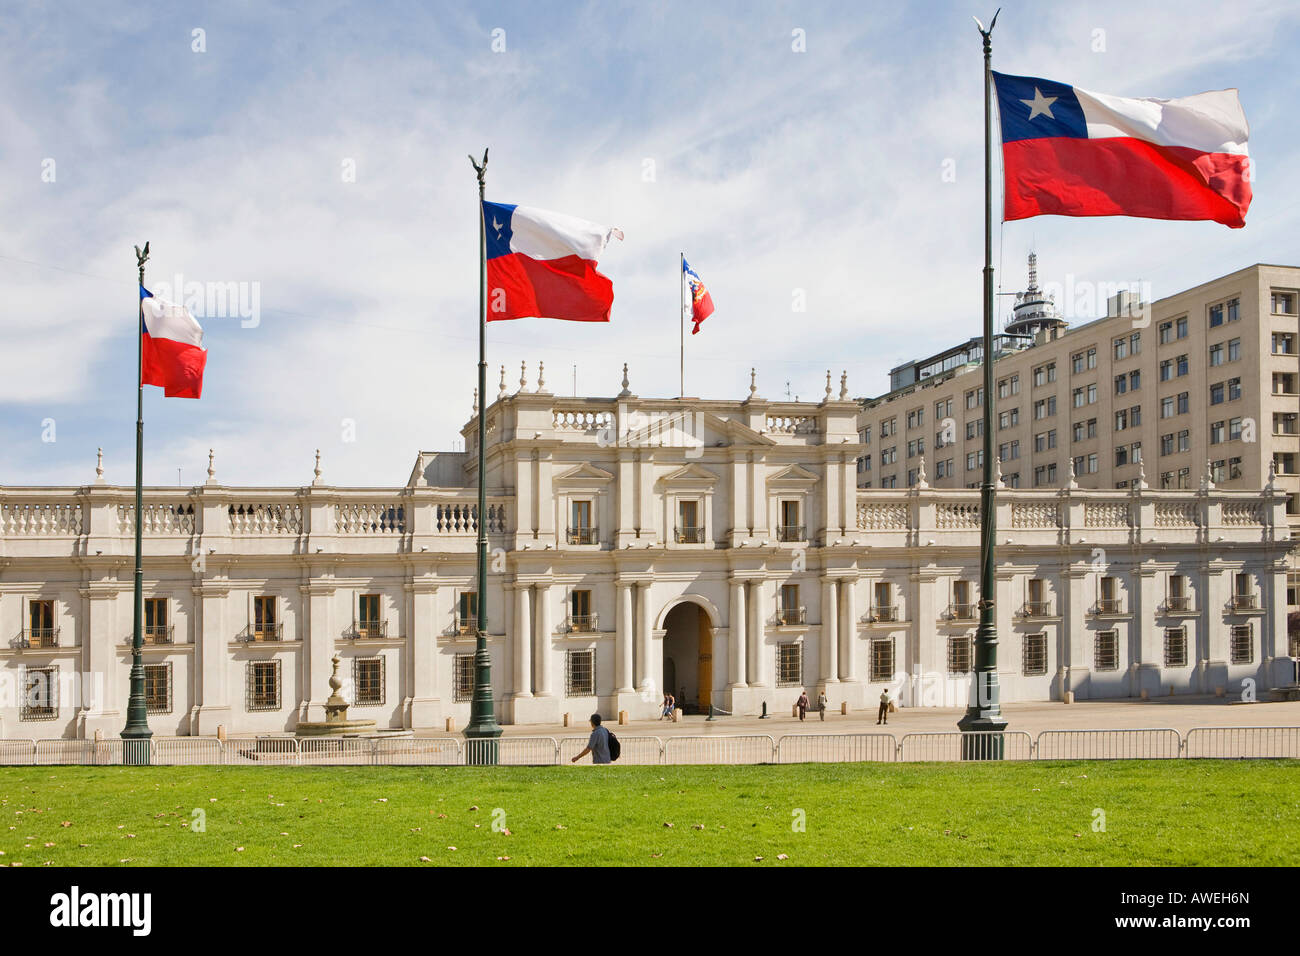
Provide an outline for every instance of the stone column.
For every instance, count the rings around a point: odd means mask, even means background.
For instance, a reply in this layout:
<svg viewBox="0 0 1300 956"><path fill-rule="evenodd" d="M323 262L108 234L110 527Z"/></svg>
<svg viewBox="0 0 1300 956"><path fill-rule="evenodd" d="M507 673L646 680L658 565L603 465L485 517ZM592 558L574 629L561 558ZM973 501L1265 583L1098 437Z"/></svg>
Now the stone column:
<svg viewBox="0 0 1300 956"><path fill-rule="evenodd" d="M842 623L840 628L839 671L841 680L851 682L860 680L857 662L857 621L855 591L856 593L856 579L846 579L840 582L841 593L839 603L840 618Z"/></svg>
<svg viewBox="0 0 1300 956"><path fill-rule="evenodd" d="M615 677L616 693L629 694L634 692L633 671L634 654L633 639L634 626L633 587L630 583L618 582L616 586L617 590L616 642L615 651Z"/></svg>
<svg viewBox="0 0 1300 956"><path fill-rule="evenodd" d="M653 677L651 673L652 641L652 619L650 605L650 582L640 581L636 583L637 633L636 675L637 689L644 690L652 686Z"/></svg>
<svg viewBox="0 0 1300 956"><path fill-rule="evenodd" d="M407 584L412 617L406 624L410 666L412 674L409 724L411 728L436 728L443 717L442 704L438 689L437 604L437 585L422 576Z"/></svg>
<svg viewBox="0 0 1300 956"><path fill-rule="evenodd" d="M551 615L552 585L538 585L536 589L536 604L534 616L536 626L535 641L535 674L534 695L540 697L553 696L552 671L553 659L551 643L552 631Z"/></svg>
<svg viewBox="0 0 1300 956"><path fill-rule="evenodd" d="M226 620L225 610L230 589L228 585L202 582L192 586L199 621L194 633L198 696L191 723L191 733L196 735L215 736L218 725L224 725L227 731L233 732L229 679L232 666L229 645L237 629Z"/></svg>
<svg viewBox="0 0 1300 956"><path fill-rule="evenodd" d="M729 582L730 602L728 622L730 639L729 652L729 688L734 689L745 688L747 679L746 660L747 654L746 629L745 581L741 579L734 579Z"/></svg>
<svg viewBox="0 0 1300 956"><path fill-rule="evenodd" d="M514 632L513 636L514 658L514 697L532 697L532 642L533 628L531 604L532 596L532 586L516 581L514 588L515 596Z"/></svg>
<svg viewBox="0 0 1300 956"><path fill-rule="evenodd" d="M820 683L839 683L839 626L837 593L838 581L833 578L822 578L822 594L820 648Z"/></svg>
<svg viewBox="0 0 1300 956"><path fill-rule="evenodd" d="M331 609L335 588L331 585L311 583L299 586L306 614L300 614L298 623L303 644L301 660L302 685L299 689L301 719L311 721L323 721L325 717L324 702L331 692L328 682L333 672L332 657L335 651L335 637ZM281 614L287 618L282 605ZM293 640L292 636L286 635L286 640Z"/></svg>
<svg viewBox="0 0 1300 956"><path fill-rule="evenodd" d="M766 615L770 606L769 598L770 586L766 580L753 580L749 597L750 622L749 631L749 659L748 672L750 676L749 683L751 687L769 687L771 682L769 678L770 669L768 658L766 636Z"/></svg>

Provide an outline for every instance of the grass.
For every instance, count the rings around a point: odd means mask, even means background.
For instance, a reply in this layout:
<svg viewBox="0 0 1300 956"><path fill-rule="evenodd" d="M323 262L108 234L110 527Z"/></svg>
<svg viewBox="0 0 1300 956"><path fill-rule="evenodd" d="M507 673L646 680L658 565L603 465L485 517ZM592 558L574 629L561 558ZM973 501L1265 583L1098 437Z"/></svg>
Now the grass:
<svg viewBox="0 0 1300 956"><path fill-rule="evenodd" d="M1295 865L1300 859L1300 768L1293 762L1182 760L981 764L867 764L695 767L396 768L26 767L0 770L0 862L27 866L212 865L1070 865ZM1105 830L1093 830L1097 811L1104 813Z"/></svg>

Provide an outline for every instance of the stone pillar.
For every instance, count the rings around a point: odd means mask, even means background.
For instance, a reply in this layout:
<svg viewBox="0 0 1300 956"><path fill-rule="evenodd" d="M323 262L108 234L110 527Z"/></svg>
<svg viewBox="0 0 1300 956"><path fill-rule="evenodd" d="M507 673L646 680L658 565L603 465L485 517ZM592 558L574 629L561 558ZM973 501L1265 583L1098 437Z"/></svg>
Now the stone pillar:
<svg viewBox="0 0 1300 956"><path fill-rule="evenodd" d="M60 719L65 708L74 709L79 734L90 739L98 729L107 737L119 736L125 720L125 706L129 693L130 645L123 640L131 635L130 589L119 591L116 584L92 586L81 590L83 613L79 614L76 629L62 626L60 644L74 637L80 644L81 679L68 685L67 667L59 667L59 699ZM124 602L128 608L124 627L118 626L124 617L117 613ZM119 594L127 598L127 602L119 601ZM51 663L63 664L56 657ZM64 696L69 689L75 692Z"/></svg>
<svg viewBox="0 0 1300 956"><path fill-rule="evenodd" d="M730 601L728 621L730 642L728 659L729 667L728 683L731 690L747 687L746 656L747 658L746 630L745 580L732 579L729 583Z"/></svg>
<svg viewBox="0 0 1300 956"><path fill-rule="evenodd" d="M197 699L191 722L191 733L197 735L214 735L218 725L232 728L229 677L232 666L228 646L237 629L226 620L225 612L229 590L229 585L203 582L193 587L198 620L194 631Z"/></svg>
<svg viewBox="0 0 1300 956"><path fill-rule="evenodd" d="M857 646L856 579L846 579L840 582L841 593L839 603L841 625L839 638L840 642L838 666L841 680L849 682L860 680L857 659Z"/></svg>
<svg viewBox="0 0 1300 956"><path fill-rule="evenodd" d="M632 694L634 690L633 674L634 650L633 644L634 618L633 586L628 583L618 582L616 586L617 590L616 642L615 651L615 678L616 694Z"/></svg>
<svg viewBox="0 0 1300 956"><path fill-rule="evenodd" d="M534 695L540 697L553 697L552 669L553 659L551 642L552 632L551 614L552 594L552 586L543 584L536 587L536 605L534 615L536 625L535 642L535 672Z"/></svg>
<svg viewBox="0 0 1300 956"><path fill-rule="evenodd" d="M516 581L515 586L515 606L513 644L514 648L514 697L532 697L532 642L533 628L531 602L532 598L532 586Z"/></svg>
<svg viewBox="0 0 1300 956"><path fill-rule="evenodd" d="M645 690L653 687L653 676L651 672L652 644L652 619L650 605L650 581L638 581L636 585L637 593L636 600L637 628L636 681L638 690Z"/></svg>
<svg viewBox="0 0 1300 956"><path fill-rule="evenodd" d="M437 585L426 579L417 579L408 584L411 618L406 624L410 666L412 673L409 725L412 729L438 727L443 718L442 702L438 689L437 605Z"/></svg>
<svg viewBox="0 0 1300 956"><path fill-rule="evenodd" d="M299 586L307 613L298 617L303 645L302 662L302 685L299 689L300 701L300 719L310 721L323 721L325 717L324 702L331 692L328 682L333 672L332 658L335 651L335 637L331 609L335 588L331 585L313 583Z"/></svg>
<svg viewBox="0 0 1300 956"><path fill-rule="evenodd" d="M749 659L748 672L750 676L749 683L751 687L767 687L771 685L766 636L766 616L770 606L770 586L766 580L752 580L749 598L750 621L749 632Z"/></svg>
<svg viewBox="0 0 1300 956"><path fill-rule="evenodd" d="M839 683L839 628L837 592L839 584L835 578L822 578L822 594L820 648L820 683Z"/></svg>

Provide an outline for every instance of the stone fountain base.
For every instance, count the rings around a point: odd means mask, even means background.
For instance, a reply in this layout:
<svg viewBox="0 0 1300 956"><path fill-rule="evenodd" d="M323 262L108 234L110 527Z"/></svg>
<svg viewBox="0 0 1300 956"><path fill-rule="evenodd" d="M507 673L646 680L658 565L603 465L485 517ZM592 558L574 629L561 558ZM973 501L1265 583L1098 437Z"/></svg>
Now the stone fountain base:
<svg viewBox="0 0 1300 956"><path fill-rule="evenodd" d="M367 719L350 720L347 716L348 705L339 692L343 684L337 674L341 659L337 653L332 657L333 671L328 683L332 693L325 703L326 721L299 722L295 729L295 737L349 736L375 735L377 732L376 721Z"/></svg>

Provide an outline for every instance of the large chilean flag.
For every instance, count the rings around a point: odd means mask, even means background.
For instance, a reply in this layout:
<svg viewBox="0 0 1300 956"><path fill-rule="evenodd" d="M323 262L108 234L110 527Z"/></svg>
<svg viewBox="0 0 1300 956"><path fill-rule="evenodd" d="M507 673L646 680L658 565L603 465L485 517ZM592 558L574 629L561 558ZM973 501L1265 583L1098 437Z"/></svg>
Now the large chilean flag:
<svg viewBox="0 0 1300 956"><path fill-rule="evenodd" d="M622 231L563 214L521 205L482 202L486 241L487 293L487 321L535 317L594 322L609 321L613 298L612 282L596 270L597 261L611 237L623 239Z"/></svg>
<svg viewBox="0 0 1300 956"><path fill-rule="evenodd" d="M187 308L156 297L141 285L142 339L141 384L163 387L166 397L200 398L207 353L202 347L203 330Z"/></svg>
<svg viewBox="0 0 1300 956"><path fill-rule="evenodd" d="M993 73L1002 130L1005 181L1004 220L1014 220L1047 214L1084 217L1117 215L1172 220L1212 220L1234 228L1242 227L1252 196L1247 146L1248 126L1235 88L1173 99L1126 98L1091 92L1056 81Z"/></svg>

